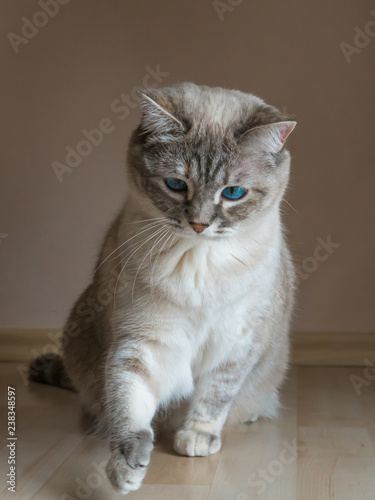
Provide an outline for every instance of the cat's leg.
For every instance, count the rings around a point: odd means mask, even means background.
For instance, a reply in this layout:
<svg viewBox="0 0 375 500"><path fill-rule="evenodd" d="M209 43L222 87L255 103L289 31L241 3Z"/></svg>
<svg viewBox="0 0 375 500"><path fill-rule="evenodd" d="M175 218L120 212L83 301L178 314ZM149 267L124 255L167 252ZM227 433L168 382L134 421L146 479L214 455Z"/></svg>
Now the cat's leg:
<svg viewBox="0 0 375 500"><path fill-rule="evenodd" d="M114 352L109 357L107 363L106 388L106 412L110 428L110 444L111 456L106 469L108 477L114 487L124 493L138 489L140 486L148 466L153 445L153 431L151 425L151 421L157 406L156 396L149 386L149 370L145 363L141 352L130 352L126 351L119 353Z"/></svg>
<svg viewBox="0 0 375 500"><path fill-rule="evenodd" d="M204 456L215 453L221 448L221 431L227 416L231 403L238 392L244 377L244 366L240 363L232 361L221 366L214 371L200 378L197 382L195 391L191 399L188 411L183 426L175 435L174 446L176 452L182 455L193 456Z"/></svg>
<svg viewBox="0 0 375 500"><path fill-rule="evenodd" d="M266 349L258 361L248 373L242 385L231 406L226 423L227 426L253 422L260 418L277 418L280 406L279 395L279 389L284 379L288 366L289 350L288 333L286 329L278 331L277 339L274 343L273 349Z"/></svg>
<svg viewBox="0 0 375 500"><path fill-rule="evenodd" d="M267 393L260 387L255 387L250 378L248 378L244 383L239 393L234 400L231 406L225 425L230 426L247 423L252 423L256 421L260 418L267 418L272 419L278 416L280 406L278 388L276 387L271 388Z"/></svg>
<svg viewBox="0 0 375 500"><path fill-rule="evenodd" d="M114 487L124 493L138 489L145 475L150 459L154 435L151 422L161 399L165 401L175 388L179 378L184 371L186 364L185 376L191 381L187 383L192 389L192 379L190 369L186 362L179 362L173 357L174 353L166 346L155 341L149 344L137 344L121 346L108 355L106 371L106 412L110 430L110 442L111 456L106 469L108 477Z"/></svg>

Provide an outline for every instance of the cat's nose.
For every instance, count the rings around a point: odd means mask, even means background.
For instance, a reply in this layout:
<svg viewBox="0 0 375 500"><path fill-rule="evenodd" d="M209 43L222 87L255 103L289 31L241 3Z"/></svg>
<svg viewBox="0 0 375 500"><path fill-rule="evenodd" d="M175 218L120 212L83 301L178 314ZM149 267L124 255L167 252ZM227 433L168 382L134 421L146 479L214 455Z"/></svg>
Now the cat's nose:
<svg viewBox="0 0 375 500"><path fill-rule="evenodd" d="M200 233L204 231L208 226L209 228L209 224L205 224L199 223L190 222L190 224L196 233Z"/></svg>

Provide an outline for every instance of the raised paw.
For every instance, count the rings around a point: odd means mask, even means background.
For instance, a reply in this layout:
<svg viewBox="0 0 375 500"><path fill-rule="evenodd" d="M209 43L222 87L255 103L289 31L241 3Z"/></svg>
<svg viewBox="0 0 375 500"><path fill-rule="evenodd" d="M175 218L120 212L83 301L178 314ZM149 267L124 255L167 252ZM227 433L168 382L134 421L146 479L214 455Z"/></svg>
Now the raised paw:
<svg viewBox="0 0 375 500"><path fill-rule="evenodd" d="M206 456L210 454L213 454L219 451L221 447L221 441L219 436L206 432L202 432L191 430L180 430L175 434L174 447L175 451L181 455L190 456Z"/></svg>
<svg viewBox="0 0 375 500"><path fill-rule="evenodd" d="M153 447L152 440L152 433L148 431L141 431L139 432L130 434L123 439L120 443L111 445L112 453L106 468L107 475L113 487L117 490L124 494L139 488L146 473L150 458L151 451Z"/></svg>

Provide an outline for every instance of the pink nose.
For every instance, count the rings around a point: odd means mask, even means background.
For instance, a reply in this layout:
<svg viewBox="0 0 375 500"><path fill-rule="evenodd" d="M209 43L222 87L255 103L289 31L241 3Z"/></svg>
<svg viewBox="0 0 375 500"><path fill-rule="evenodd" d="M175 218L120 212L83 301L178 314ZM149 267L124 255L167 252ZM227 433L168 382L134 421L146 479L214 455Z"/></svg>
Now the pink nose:
<svg viewBox="0 0 375 500"><path fill-rule="evenodd" d="M200 233L204 231L208 226L209 228L209 224L194 223L190 223L190 224L196 233Z"/></svg>

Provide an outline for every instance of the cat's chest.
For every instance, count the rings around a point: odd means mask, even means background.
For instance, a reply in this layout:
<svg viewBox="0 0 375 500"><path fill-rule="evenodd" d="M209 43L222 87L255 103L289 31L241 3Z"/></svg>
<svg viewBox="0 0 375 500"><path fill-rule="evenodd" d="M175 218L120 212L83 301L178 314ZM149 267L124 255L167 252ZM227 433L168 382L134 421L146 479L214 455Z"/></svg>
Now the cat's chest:
<svg viewBox="0 0 375 500"><path fill-rule="evenodd" d="M223 248L217 250L215 245L215 252L210 252L210 248L202 248L201 251L187 252L171 255L169 260L163 264L165 272L163 277L159 298L163 315L173 323L173 342L189 362L193 376L197 377L227 361L234 360L240 355L252 348L260 319L266 315L272 300L274 281L277 264L272 251L264 252L260 258L244 260L236 258Z"/></svg>
<svg viewBox="0 0 375 500"><path fill-rule="evenodd" d="M197 318L190 318L189 328L186 332L190 342L192 355L191 362L192 373L195 378L225 362L235 360L253 347L259 320L262 316L266 307L266 303L258 306L252 304L251 296L230 304L224 305L219 309L203 310Z"/></svg>
<svg viewBox="0 0 375 500"><path fill-rule="evenodd" d="M233 302L244 295L251 295L255 297L267 293L270 272L270 268L266 260L261 261L254 266L250 259L244 261L232 251L225 248L220 248L217 243L213 248L208 245L186 250L180 250L170 254L162 265L163 271L160 283L160 291L166 295L168 300L179 306L198 308L205 308L214 309Z"/></svg>

